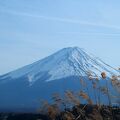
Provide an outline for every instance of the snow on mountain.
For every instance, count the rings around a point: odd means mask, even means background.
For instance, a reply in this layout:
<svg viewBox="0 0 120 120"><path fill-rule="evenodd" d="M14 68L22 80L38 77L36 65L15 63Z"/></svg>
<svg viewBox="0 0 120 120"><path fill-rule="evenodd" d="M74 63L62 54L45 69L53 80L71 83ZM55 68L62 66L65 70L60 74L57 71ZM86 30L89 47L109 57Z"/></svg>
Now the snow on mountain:
<svg viewBox="0 0 120 120"><path fill-rule="evenodd" d="M54 80L71 76L86 76L89 71L93 76L97 76L100 77L101 73L101 72L105 71L106 72L108 76L119 73L119 72L112 67L108 65L98 58L97 58L91 54L89 54L84 50L77 47L68 47L70 48L65 48L48 57L45 58L30 65L24 67L12 72L8 73L8 76L14 79L17 78L21 77L25 75L28 77L28 81L31 83L34 83L32 82L36 81L35 75L41 72L49 72L47 73L51 76L45 81L49 81Z"/></svg>
<svg viewBox="0 0 120 120"><path fill-rule="evenodd" d="M95 100L93 91L91 87L91 81L89 81L87 77L89 73L94 77L101 77L101 72L106 72L107 76L111 76L115 74L119 74L119 71L118 71L101 60L93 55L89 53L84 50L77 47L68 47L70 48L65 48L55 53L54 54L34 63L21 68L17 70L11 72L4 75L0 76L0 96L2 96L0 99L0 108L7 109L11 108L14 111L13 109L23 109L23 110L31 108L35 108L39 107L40 101L40 99L51 100L51 95L56 92L61 94L63 95L66 90L79 91L82 86L80 83L80 79L82 76L82 79L86 82L87 86L87 90L88 90L92 100ZM109 102L108 101L105 95L103 97L101 94L101 103L107 104ZM100 84L105 85L105 80L98 79L100 80ZM114 91L112 87L110 82L109 84L110 89L113 93Z"/></svg>

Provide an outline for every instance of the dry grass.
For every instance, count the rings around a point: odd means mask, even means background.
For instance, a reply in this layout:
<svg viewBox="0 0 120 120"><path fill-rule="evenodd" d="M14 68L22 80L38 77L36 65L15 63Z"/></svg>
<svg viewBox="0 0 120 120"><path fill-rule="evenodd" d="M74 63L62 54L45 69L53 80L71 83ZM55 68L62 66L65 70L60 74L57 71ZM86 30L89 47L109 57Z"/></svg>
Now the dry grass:
<svg viewBox="0 0 120 120"><path fill-rule="evenodd" d="M103 120L103 116L102 114L104 109L103 108L101 102L100 94L106 95L107 98L108 96L109 107L106 108L113 117L109 119L112 120L114 117L113 111L111 108L112 104L115 104L113 103L112 102L113 98L120 98L119 96L120 90L120 81L119 83L120 76L115 76L115 75L110 78L111 84L114 88L118 94L118 96L114 95L111 94L109 88L107 76L108 75L104 72L102 72L101 75L102 80L104 80L106 84L104 85L106 86L100 86L100 82L98 76L93 76L89 71L87 74L92 86L91 87L93 88L93 92L95 100L95 102L93 102L93 101L90 97L88 86L85 80L84 79L80 79L80 82L81 86L82 86L80 91L76 92L71 91L69 90L65 91L64 96L65 97L61 97L58 93L53 94L52 96L53 102L54 100L53 104L48 104L46 101L43 105L44 111L46 110L47 114L51 120L57 120L57 116L61 117L61 119L59 120ZM95 105L94 109L92 109L91 113L88 113L85 110L87 105L93 106ZM85 100L87 104L82 107L82 108L80 107L81 103L81 98ZM117 99L116 102L117 103L120 105L120 99ZM64 109L62 109L63 111L62 113L60 112L61 108L62 105ZM96 93L98 92L99 94ZM74 107L75 109L72 108ZM87 113L87 115L85 114Z"/></svg>

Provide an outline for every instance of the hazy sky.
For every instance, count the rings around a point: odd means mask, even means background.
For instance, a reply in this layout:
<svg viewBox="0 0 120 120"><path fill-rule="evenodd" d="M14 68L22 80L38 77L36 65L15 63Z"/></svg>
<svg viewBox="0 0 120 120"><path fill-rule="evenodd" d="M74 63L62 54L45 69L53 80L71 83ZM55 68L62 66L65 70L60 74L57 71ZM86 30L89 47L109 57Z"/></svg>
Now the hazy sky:
<svg viewBox="0 0 120 120"><path fill-rule="evenodd" d="M23 66L31 63L51 54L60 49L66 47L73 46L77 46L83 48L97 56L109 64L115 67L120 67L120 0L0 0L0 75Z"/></svg>

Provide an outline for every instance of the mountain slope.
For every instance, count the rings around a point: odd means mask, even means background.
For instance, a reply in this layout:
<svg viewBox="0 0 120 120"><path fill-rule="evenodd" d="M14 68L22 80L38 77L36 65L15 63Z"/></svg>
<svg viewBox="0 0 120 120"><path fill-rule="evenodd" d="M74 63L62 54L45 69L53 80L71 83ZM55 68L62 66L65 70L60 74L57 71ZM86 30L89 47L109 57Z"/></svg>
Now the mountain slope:
<svg viewBox="0 0 120 120"><path fill-rule="evenodd" d="M3 78L8 77L13 78L17 78L21 77L25 75L28 77L29 82L34 82L34 81L39 78L35 78L35 76L41 72L46 72L50 75L49 79L45 80L48 81L63 78L71 76L86 76L88 72L90 72L95 76L100 76L102 71L104 71L109 75L117 74L119 72L113 68L105 63L101 60L100 59L93 56L94 55L88 54L83 50L77 47L69 47L71 48L66 48L61 50L54 54L30 65L24 67L15 71L11 72L4 76L3 77Z"/></svg>
<svg viewBox="0 0 120 120"><path fill-rule="evenodd" d="M95 77L97 77L101 80L101 72L106 72L108 76L111 76L115 74L116 74L120 73L112 67L108 65L98 58L90 54L89 54L84 50L77 47L68 47L70 48L65 48L59 51L54 54L43 59L32 64L19 69L11 72L4 75L0 76L0 96L2 96L0 100L0 108L8 109L11 108L15 109L19 108L34 108L38 107L40 99L45 99L50 100L50 96L54 93L57 92L61 94L63 94L65 90L72 90L76 91L80 89L81 87L80 83L79 81L81 77L85 80L88 85L89 90L91 90L89 81L87 81L87 77L89 73L90 74ZM107 100L103 99L103 103L107 103ZM93 96L92 90L91 93L92 98ZM110 85L111 89L112 91L112 87Z"/></svg>

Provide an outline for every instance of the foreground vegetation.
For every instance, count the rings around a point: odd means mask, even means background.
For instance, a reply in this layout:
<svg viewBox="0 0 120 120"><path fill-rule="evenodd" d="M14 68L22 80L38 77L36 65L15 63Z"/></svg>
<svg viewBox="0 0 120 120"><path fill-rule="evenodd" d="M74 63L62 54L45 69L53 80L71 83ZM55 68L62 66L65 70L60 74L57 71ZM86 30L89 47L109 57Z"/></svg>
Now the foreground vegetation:
<svg viewBox="0 0 120 120"><path fill-rule="evenodd" d="M117 76L113 75L110 79L108 78L107 77L106 73L104 72L101 73L101 81L102 79L105 83L105 84L101 86L99 78L97 76L93 76L89 71L87 74L88 76L88 80L92 83L90 84L92 89L89 90L87 83L84 79L80 79L80 83L82 86L78 92L68 90L66 90L62 98L58 93L53 94L52 98L53 102L49 104L46 100L42 103L41 112L43 114L47 116L48 116L49 120L120 120L120 76ZM103 95L107 101L108 106L103 105L101 95ZM93 91L91 92L93 92L94 99L93 100L89 92ZM81 104L81 99L84 100L86 104L85 105ZM115 92L112 91L110 87L111 85L112 87ZM116 107L114 105L115 103Z"/></svg>
<svg viewBox="0 0 120 120"><path fill-rule="evenodd" d="M50 112L47 114L41 114L25 113L27 114L19 113L0 113L0 120L120 120L120 108L118 107L101 106L101 107L99 110L97 106L87 105L81 105L79 106L75 106L71 109L67 109L64 111L63 111L58 114L55 112Z"/></svg>
<svg viewBox="0 0 120 120"><path fill-rule="evenodd" d="M24 114L8 113L0 113L0 120L120 120L120 76L117 76L113 75L108 81L108 79L105 72L102 72L101 75L102 80L106 83L102 86L101 86L99 78L97 76L93 76L89 71L87 74L88 75L88 79L90 82L89 87L91 84L91 89L89 89L87 84L86 80L85 80L81 78L80 81L80 85L82 86L79 91L71 91L69 90L65 91L64 95L60 96L59 93L54 93L52 96L52 102L50 103L46 102L48 101L44 101L41 103L41 107L38 113L39 114L34 114L28 113ZM103 95L107 101L107 106L103 105L101 95ZM114 88L112 89L116 92L111 92L109 85L110 85ZM92 98L89 92L92 92L94 97L94 99L92 99ZM81 99L84 100L86 104L82 104Z"/></svg>

